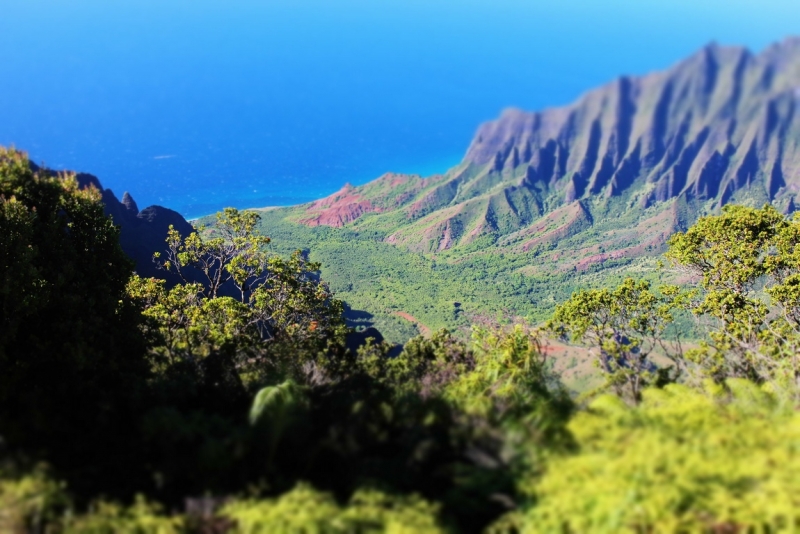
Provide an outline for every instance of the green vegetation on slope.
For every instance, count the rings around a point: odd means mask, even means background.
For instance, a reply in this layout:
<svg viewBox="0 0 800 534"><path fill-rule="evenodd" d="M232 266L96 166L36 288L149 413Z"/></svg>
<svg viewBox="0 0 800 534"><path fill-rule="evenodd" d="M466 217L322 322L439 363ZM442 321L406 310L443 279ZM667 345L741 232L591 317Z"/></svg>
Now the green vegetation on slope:
<svg viewBox="0 0 800 534"><path fill-rule="evenodd" d="M569 427L580 453L553 456L543 479L527 481L525 489L533 497L538 497L537 504L523 511L513 523L523 532L615 533L620 532L790 532L800 526L798 494L800 459L795 451L800 444L800 414L788 404L782 404L750 382L731 379L725 385L694 389L679 385L645 390L643 403L634 409L612 396L598 398L572 420Z"/></svg>
<svg viewBox="0 0 800 534"><path fill-rule="evenodd" d="M358 225L335 228L325 226L307 227L286 220L289 210L274 209L261 212L260 231L273 238L272 248L278 253L287 254L296 249L307 251L310 259L322 265L321 272L335 294L355 310L366 313L350 315L375 325L388 340L401 344L421 331L410 322L401 318L400 312L408 314L430 330L442 328L463 329L473 322L490 321L504 323L522 317L536 324L547 319L557 304L567 298L580 287L610 285L622 280L630 272L658 282L663 274L656 271L656 258L610 260L581 272L573 270L547 271L541 268L543 251L518 252L495 246L493 238L487 236L467 249L450 250L434 254L413 252L386 242L387 233L369 230L371 215ZM565 239L552 246L556 252L576 245L575 240ZM584 238L596 239L595 233Z"/></svg>

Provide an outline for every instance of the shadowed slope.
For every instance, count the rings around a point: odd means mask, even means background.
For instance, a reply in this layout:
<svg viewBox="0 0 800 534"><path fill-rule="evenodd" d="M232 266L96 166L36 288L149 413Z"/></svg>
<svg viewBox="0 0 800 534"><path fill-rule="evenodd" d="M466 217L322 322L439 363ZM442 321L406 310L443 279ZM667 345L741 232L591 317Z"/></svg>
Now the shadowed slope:
<svg viewBox="0 0 800 534"><path fill-rule="evenodd" d="M168 229L171 225L184 237L189 235L195 228L179 213L161 206L150 206L140 211L134 199L128 192L124 193L121 202L111 189L104 189L96 176L86 173L78 173L74 176L81 188L95 187L101 194L105 214L111 217L115 225L120 226L120 244L127 256L134 260L136 271L140 276L163 278L171 282L178 282L176 276L156 268L153 258L155 252L165 252ZM35 170L40 167L29 161L30 166Z"/></svg>

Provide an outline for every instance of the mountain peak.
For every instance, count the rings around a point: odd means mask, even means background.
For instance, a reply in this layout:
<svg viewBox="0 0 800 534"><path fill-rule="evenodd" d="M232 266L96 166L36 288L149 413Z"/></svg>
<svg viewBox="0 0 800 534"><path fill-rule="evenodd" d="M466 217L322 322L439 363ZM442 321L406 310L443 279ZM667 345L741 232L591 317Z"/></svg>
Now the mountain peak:
<svg viewBox="0 0 800 534"><path fill-rule="evenodd" d="M464 160L474 166L490 166L489 172L515 172L546 181L551 190L561 190L564 203L606 192L607 197L617 195L641 182L657 184L649 196L661 201L681 195L723 196L753 182L756 177L741 178L749 173L760 174L762 169L782 169L784 162L794 161L794 146L778 151L782 136L800 127L794 116L794 104L780 103L784 91L800 86L800 55L764 54L756 62L747 49L710 43L693 56L666 71L639 77L621 77L611 83L587 93L571 105L532 113L514 109L504 111L500 118L480 126ZM736 147L736 152L727 157L726 168L715 180L720 182L716 192L697 186L717 172L721 162L714 154L726 153L728 145ZM767 185L763 197L773 201L778 189ZM782 50L794 47L800 39L791 39L778 46Z"/></svg>
<svg viewBox="0 0 800 534"><path fill-rule="evenodd" d="M130 212L134 215L138 215L139 211L138 207L135 201L128 191L125 191L121 200L121 204Z"/></svg>

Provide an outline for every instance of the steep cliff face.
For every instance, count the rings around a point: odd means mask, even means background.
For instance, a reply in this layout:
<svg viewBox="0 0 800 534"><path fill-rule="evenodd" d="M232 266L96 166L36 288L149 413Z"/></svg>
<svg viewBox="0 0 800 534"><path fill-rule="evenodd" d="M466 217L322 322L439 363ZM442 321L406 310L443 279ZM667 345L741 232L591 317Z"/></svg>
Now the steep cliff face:
<svg viewBox="0 0 800 534"><path fill-rule="evenodd" d="M361 187L351 188L307 207L308 216L294 220L306 224L373 226L389 230L387 241L419 252L434 252L486 242L523 252L594 229L594 238L585 240L587 248L568 265L575 266L658 250L671 232L691 222L694 218L732 201L760 205L768 201L786 212L795 210L800 192L800 88L800 38L793 37L756 54L742 48L710 45L668 70L639 77L624 77L585 94L572 105L535 112L507 109L500 118L480 126L461 164L442 176L394 182L387 176ZM342 215L320 217L320 209L334 209ZM593 241L602 245L595 251Z"/></svg>
<svg viewBox="0 0 800 534"><path fill-rule="evenodd" d="M669 70L637 78L625 77L588 93L571 106L532 113L510 110L497 120L481 126L464 159L472 165L490 168L490 172L519 174L524 169L523 184L559 194L565 203L598 195L617 196L633 189L641 190L640 202L643 207L683 195L688 199L714 200L723 205L745 188L754 196L787 205L800 189L800 116L794 112L800 99L800 39L789 39L755 56L745 49L709 46Z"/></svg>

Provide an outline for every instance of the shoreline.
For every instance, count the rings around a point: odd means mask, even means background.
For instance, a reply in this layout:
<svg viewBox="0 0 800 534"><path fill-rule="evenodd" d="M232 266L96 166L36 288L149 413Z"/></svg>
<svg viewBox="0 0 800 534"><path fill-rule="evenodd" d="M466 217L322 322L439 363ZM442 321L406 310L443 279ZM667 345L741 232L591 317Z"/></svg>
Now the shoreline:
<svg viewBox="0 0 800 534"><path fill-rule="evenodd" d="M247 208L235 208L241 211L269 211L277 209L286 208L291 208L303 205L301 204L295 204L291 205L286 205L270 206ZM185 217L186 221L190 223L215 215L217 212L190 218Z"/></svg>
<svg viewBox="0 0 800 534"><path fill-rule="evenodd" d="M416 175L425 178L446 173L455 167L461 164L464 156L458 155L459 160L454 164L449 164L444 170L436 172L432 169L441 169L443 165L442 160L435 163L431 163L418 167L418 172L387 171L377 176L364 180L356 180L357 185L353 185L353 187L360 187L378 179L385 174L390 173L409 175ZM260 207L246 208L236 208L242 211L249 210L263 212L281 208L293 208L314 202L328 197L334 194L353 182L348 181L338 189L328 194L301 203L286 205L273 205ZM191 223L198 220L214 215L216 212L185 219ZM451 161L455 158L451 157L446 160Z"/></svg>

